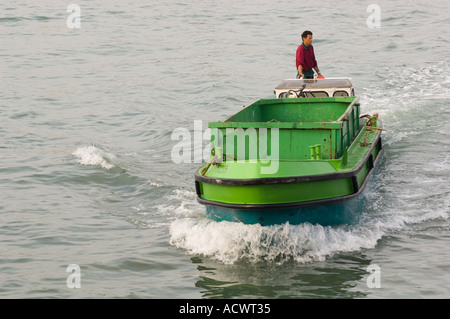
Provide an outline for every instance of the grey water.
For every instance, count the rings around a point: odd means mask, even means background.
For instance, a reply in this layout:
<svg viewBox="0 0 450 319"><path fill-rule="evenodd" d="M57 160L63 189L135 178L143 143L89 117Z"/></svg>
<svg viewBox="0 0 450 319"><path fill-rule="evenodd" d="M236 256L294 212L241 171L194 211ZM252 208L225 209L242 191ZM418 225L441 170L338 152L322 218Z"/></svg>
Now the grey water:
<svg viewBox="0 0 450 319"><path fill-rule="evenodd" d="M185 1L77 1L79 18L66 8L71 4L55 0L2 1L0 19L0 298L450 298L450 129L450 2L446 0L418 1L306 1L262 0L249 3L235 0L216 2L203 0ZM384 153L364 193L367 204L356 226L284 225L265 227L207 220L204 208L196 202L193 173L201 164L194 160L176 163L171 151L179 141L172 137L177 128L193 132L195 120L206 130L208 121L219 121L261 98L273 98L273 88L284 79L295 77L295 53L302 31L311 29L318 64L324 77L351 77L364 114L378 113L386 130L382 133Z"/></svg>

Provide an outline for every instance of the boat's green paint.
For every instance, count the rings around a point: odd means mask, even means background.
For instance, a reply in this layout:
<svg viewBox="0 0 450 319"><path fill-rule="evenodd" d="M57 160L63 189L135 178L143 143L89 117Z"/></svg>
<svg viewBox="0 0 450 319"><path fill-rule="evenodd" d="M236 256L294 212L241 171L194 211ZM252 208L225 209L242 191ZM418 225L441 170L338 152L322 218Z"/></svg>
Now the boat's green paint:
<svg viewBox="0 0 450 319"><path fill-rule="evenodd" d="M322 145L323 159L331 159L340 157L344 149L349 146L359 129L359 105L356 97L342 97L340 98L274 99L262 99L249 106L222 122L212 122L208 124L214 135L220 134L224 135L223 153L233 155L236 159L239 137L246 133L250 137L253 131L259 136L259 129L279 129L279 158L285 160L298 160L310 158L310 146L318 144ZM226 141L232 137L236 140L233 150L228 150ZM246 146L245 160L254 159L248 152L249 142ZM269 134L268 146L270 150L271 142Z"/></svg>
<svg viewBox="0 0 450 319"><path fill-rule="evenodd" d="M364 187L373 169L381 151L381 130L374 129L366 130L366 119L360 120L358 97L326 98L262 99L245 108L222 122L209 122L212 136L212 162L201 167L195 174L198 199L200 203L207 205L207 216L219 220L238 220L248 224L265 220L264 224L289 222L294 223L308 221L312 218L295 218L292 209L302 208L305 217L306 206L313 210L333 202L334 207L343 205L335 203L354 197L359 194ZM377 121L373 126L379 128L381 122Z"/></svg>

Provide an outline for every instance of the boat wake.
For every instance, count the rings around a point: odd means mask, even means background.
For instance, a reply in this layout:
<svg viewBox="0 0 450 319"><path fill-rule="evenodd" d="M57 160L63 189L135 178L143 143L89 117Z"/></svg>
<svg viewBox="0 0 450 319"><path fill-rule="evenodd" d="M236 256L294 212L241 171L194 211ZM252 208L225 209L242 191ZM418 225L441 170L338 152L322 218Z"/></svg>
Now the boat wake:
<svg viewBox="0 0 450 319"><path fill-rule="evenodd" d="M251 225L226 221L218 222L205 217L203 206L194 203L195 199L195 193L188 195L184 192L176 195L183 195L184 199L177 197L177 201L183 200L184 204L180 204L181 212L175 213L178 217L169 224L170 244L185 251L190 255L202 256L216 260L225 264L232 264L242 261L254 263L261 262L271 262L279 264L292 260L299 263L322 261L339 253L357 251L375 247L378 240L388 232L386 223L379 219L362 218L360 223L356 225L325 226L306 223L295 225L287 223L281 225L263 226L256 224ZM372 204L377 205L376 199Z"/></svg>
<svg viewBox="0 0 450 319"><path fill-rule="evenodd" d="M369 182L366 198L367 204L359 223L355 225L324 226L307 223L292 225L288 223L280 225L262 226L258 224L250 225L225 221L219 222L208 219L199 213L204 208L191 205L182 205L183 213L169 224L170 244L185 251L188 255L203 256L227 264L234 264L242 261L251 263L266 262L281 264L290 261L305 263L322 261L342 253L355 252L375 248L382 238L430 220L441 219L447 219L447 213L445 207L439 207L425 211L419 208L415 212L399 210L398 204L392 203L389 198L385 198L377 189L382 188L383 180ZM187 206L192 210L188 213ZM192 200L193 194L188 199Z"/></svg>
<svg viewBox="0 0 450 319"><path fill-rule="evenodd" d="M227 264L232 264L243 260L255 263L262 261L281 263L291 260L302 263L324 260L337 253L355 251L365 248L373 248L384 233L380 229L375 228L371 230L361 227L335 227L316 225L306 223L298 225L283 224L270 226L250 225L223 221L217 222L204 219L198 220L184 219L173 222L170 227L171 244L186 250L189 254L205 256Z"/></svg>
<svg viewBox="0 0 450 319"><path fill-rule="evenodd" d="M78 148L71 154L76 157L79 164L89 166L99 166L106 169L112 169L115 165L111 163L112 158L113 160L113 155L110 154L92 145L88 146L84 146Z"/></svg>

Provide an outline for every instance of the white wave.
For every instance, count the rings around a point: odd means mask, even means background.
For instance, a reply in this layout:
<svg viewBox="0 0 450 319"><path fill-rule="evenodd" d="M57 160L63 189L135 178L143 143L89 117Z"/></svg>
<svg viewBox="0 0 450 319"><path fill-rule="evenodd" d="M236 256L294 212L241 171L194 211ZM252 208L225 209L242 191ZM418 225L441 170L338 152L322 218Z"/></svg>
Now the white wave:
<svg viewBox="0 0 450 319"><path fill-rule="evenodd" d="M425 100L440 100L450 98L450 67L447 61L425 63L417 67L401 66L385 69L386 77L384 81L359 90L361 99L362 107L369 112L379 112L382 120L385 116L392 120L392 117L398 117L401 123L407 112L419 110Z"/></svg>
<svg viewBox="0 0 450 319"><path fill-rule="evenodd" d="M149 180L150 181L148 181L151 186L156 187L162 187L163 185L163 184L158 182Z"/></svg>
<svg viewBox="0 0 450 319"><path fill-rule="evenodd" d="M78 158L78 162L82 165L87 165L100 166L106 169L110 169L114 167L114 164L110 163L109 161L113 156L92 145L90 146L84 146L77 149L71 154Z"/></svg>
<svg viewBox="0 0 450 319"><path fill-rule="evenodd" d="M226 264L232 264L240 260L246 260L251 262L266 261L278 263L282 263L292 259L300 263L305 263L315 261L321 261L340 252L356 251L366 248L373 248L384 233L376 226L371 228L359 227L333 227L307 224L295 225L288 224L265 227L258 225L245 225L240 223L212 221L205 219L178 219L170 224L170 244L185 250L190 254L200 254L218 260Z"/></svg>
<svg viewBox="0 0 450 319"><path fill-rule="evenodd" d="M199 205L196 200L196 194L192 190L177 188L171 190L171 192L160 198L161 202L160 204L144 202L134 206L132 208L136 213L136 215L143 216L146 218L144 220L148 227L149 228L165 226L166 227L175 220L181 218L196 218L204 216L204 210L200 210L204 207Z"/></svg>
<svg viewBox="0 0 450 319"><path fill-rule="evenodd" d="M167 199L167 203L160 205L156 206L157 213L162 215L166 215L170 221L180 218L197 218L201 216L204 207L199 204L196 200L196 193L190 190L178 188L171 191L171 193L164 197ZM202 209L199 212L198 208Z"/></svg>

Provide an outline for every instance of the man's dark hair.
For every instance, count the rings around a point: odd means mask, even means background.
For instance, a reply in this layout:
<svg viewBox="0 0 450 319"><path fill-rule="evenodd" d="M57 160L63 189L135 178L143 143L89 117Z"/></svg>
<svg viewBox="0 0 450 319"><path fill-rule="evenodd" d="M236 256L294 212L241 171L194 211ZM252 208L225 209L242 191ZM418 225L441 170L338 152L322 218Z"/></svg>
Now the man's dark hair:
<svg viewBox="0 0 450 319"><path fill-rule="evenodd" d="M302 36L302 40L304 38L307 38L308 35L311 35L312 37L312 32L307 30L303 32L301 36Z"/></svg>

